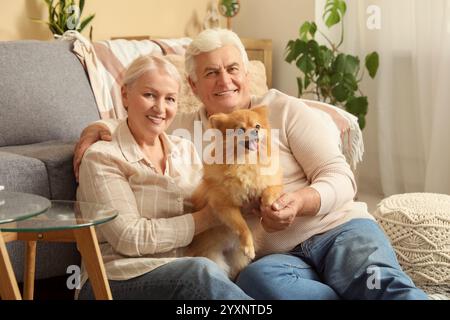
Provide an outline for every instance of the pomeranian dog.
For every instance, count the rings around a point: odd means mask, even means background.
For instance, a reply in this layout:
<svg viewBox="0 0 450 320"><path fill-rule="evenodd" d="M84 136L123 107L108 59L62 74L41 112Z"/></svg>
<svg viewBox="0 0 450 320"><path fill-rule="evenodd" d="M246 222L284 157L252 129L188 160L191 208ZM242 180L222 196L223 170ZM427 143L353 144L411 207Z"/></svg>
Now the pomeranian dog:
<svg viewBox="0 0 450 320"><path fill-rule="evenodd" d="M257 224L256 230L251 230L243 216L240 209L244 204L256 199L261 199L261 203L266 206L270 206L282 193L282 177L277 154L272 156L271 137L267 114L268 110L264 105L252 109L238 110L228 114L220 113L209 117L209 125L211 129L215 129L216 133L211 154L214 161L205 161L203 177L202 181L193 194L192 201L197 210L209 205L222 225L212 228L195 236L192 242L187 248L186 255L191 256L204 256L216 262L228 275L232 279L255 258L255 245L257 245L257 234L263 232L261 225Z"/></svg>

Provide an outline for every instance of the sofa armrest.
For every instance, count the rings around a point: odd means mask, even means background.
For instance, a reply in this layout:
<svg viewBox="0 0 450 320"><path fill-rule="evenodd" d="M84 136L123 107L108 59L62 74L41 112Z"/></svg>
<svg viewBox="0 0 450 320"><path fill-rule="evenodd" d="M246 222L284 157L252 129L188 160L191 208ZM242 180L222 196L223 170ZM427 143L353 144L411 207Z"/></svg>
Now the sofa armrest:
<svg viewBox="0 0 450 320"><path fill-rule="evenodd" d="M309 106L328 114L335 125L339 138L339 145L342 152L353 169L355 169L358 163L362 161L362 157L364 152L364 146L362 134L357 117L342 109L326 103L307 99L300 99Z"/></svg>

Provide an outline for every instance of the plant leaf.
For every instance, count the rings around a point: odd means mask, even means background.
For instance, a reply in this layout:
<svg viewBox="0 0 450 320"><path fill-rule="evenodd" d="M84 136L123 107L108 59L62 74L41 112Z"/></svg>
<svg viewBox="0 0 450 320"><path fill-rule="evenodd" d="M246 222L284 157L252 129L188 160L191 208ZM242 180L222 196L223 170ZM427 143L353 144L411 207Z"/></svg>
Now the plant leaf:
<svg viewBox="0 0 450 320"><path fill-rule="evenodd" d="M81 16L84 8L85 2L85 0L80 0L79 3L79 12L81 18Z"/></svg>
<svg viewBox="0 0 450 320"><path fill-rule="evenodd" d="M308 51L311 55L312 56L317 59L317 58L319 55L319 47L318 43L314 40L310 40L309 42L308 40L307 47Z"/></svg>
<svg viewBox="0 0 450 320"><path fill-rule="evenodd" d="M301 97L303 93L303 88L302 79L301 77L297 77L298 93L298 97Z"/></svg>
<svg viewBox="0 0 450 320"><path fill-rule="evenodd" d="M81 33L86 26L92 21L95 16L95 14L93 14L84 19L81 23L78 31Z"/></svg>
<svg viewBox="0 0 450 320"><path fill-rule="evenodd" d="M65 31L61 26L56 23L49 23L49 27L50 26L54 29L52 30L54 34L58 34L60 35L64 34L64 30Z"/></svg>
<svg viewBox="0 0 450 320"><path fill-rule="evenodd" d="M306 74L311 72L315 67L315 65L311 58L307 55L304 54L298 59L296 64L299 69L304 73Z"/></svg>
<svg viewBox="0 0 450 320"><path fill-rule="evenodd" d="M330 27L340 22L340 18L339 14L335 12L331 12L328 16L325 22L325 24L329 27Z"/></svg>
<svg viewBox="0 0 450 320"><path fill-rule="evenodd" d="M334 86L335 85L340 82L341 82L343 77L342 74L338 73L332 73L332 75L330 79L330 85Z"/></svg>
<svg viewBox="0 0 450 320"><path fill-rule="evenodd" d="M311 25L309 32L312 38L316 37L315 36L315 34L317 30L317 26L315 22L312 22Z"/></svg>
<svg viewBox="0 0 450 320"><path fill-rule="evenodd" d="M290 40L287 46L287 55L285 59L288 63L290 63L298 58L300 54L305 53L306 51L307 46L306 42L303 41L299 39L294 40L296 41Z"/></svg>
<svg viewBox="0 0 450 320"><path fill-rule="evenodd" d="M369 54L368 54L365 59L365 65L368 71L371 78L374 78L376 75L379 65L379 56L377 52L373 52Z"/></svg>
<svg viewBox="0 0 450 320"><path fill-rule="evenodd" d="M331 50L325 46L320 46L319 49L320 51L319 55L320 61L323 67L327 69L329 68L333 59L333 54Z"/></svg>
<svg viewBox="0 0 450 320"><path fill-rule="evenodd" d="M355 91L358 89L358 85L356 79L354 75L350 73L344 73L344 75L342 81L344 86L350 91Z"/></svg>
<svg viewBox="0 0 450 320"><path fill-rule="evenodd" d="M320 76L317 81L317 83L319 86L320 87L326 87L330 85L330 77L326 74L321 76Z"/></svg>
<svg viewBox="0 0 450 320"><path fill-rule="evenodd" d="M340 22L345 14L346 10L346 4L344 0L327 0L324 10L323 18L328 28Z"/></svg>
<svg viewBox="0 0 450 320"><path fill-rule="evenodd" d="M306 91L311 82L311 78L306 74L305 77L304 88Z"/></svg>
<svg viewBox="0 0 450 320"><path fill-rule="evenodd" d="M362 96L358 97L350 97L345 105L345 109L356 116L362 115L366 115L368 111L368 100L366 96Z"/></svg>
<svg viewBox="0 0 450 320"><path fill-rule="evenodd" d="M358 123L361 130L363 130L365 128L366 124L365 116L363 115L358 115Z"/></svg>
<svg viewBox="0 0 450 320"><path fill-rule="evenodd" d="M350 93L348 89L342 84L340 84L338 85L332 89L332 93L334 97L335 97L337 101L341 102L345 101L349 97Z"/></svg>
<svg viewBox="0 0 450 320"><path fill-rule="evenodd" d="M336 57L336 58L332 65L332 71L336 73L343 73L345 70L346 55L341 53Z"/></svg>
<svg viewBox="0 0 450 320"><path fill-rule="evenodd" d="M317 26L315 22L311 22L307 21L302 24L299 30L299 35L300 39L304 41L308 41L308 34L310 35L312 39L313 39L317 30Z"/></svg>
<svg viewBox="0 0 450 320"><path fill-rule="evenodd" d="M286 46L285 53L285 61L289 63L290 63L296 59L295 52L295 41L290 39Z"/></svg>
<svg viewBox="0 0 450 320"><path fill-rule="evenodd" d="M311 27L311 23L309 21L305 21L301 26L299 30L299 36L301 40L306 41L307 41L307 36L309 32Z"/></svg>
<svg viewBox="0 0 450 320"><path fill-rule="evenodd" d="M350 55L346 55L344 65L345 63L344 72L347 73L352 74L356 74L359 69L360 61L358 57Z"/></svg>

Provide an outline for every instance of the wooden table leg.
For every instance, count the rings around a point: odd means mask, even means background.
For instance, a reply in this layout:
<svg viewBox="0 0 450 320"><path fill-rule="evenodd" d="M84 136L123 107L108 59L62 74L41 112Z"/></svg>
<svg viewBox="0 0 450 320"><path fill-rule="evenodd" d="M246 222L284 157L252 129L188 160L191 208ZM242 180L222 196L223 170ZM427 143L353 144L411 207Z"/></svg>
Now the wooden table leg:
<svg viewBox="0 0 450 320"><path fill-rule="evenodd" d="M33 300L34 296L34 288L35 272L36 250L36 241L26 241L26 246L25 257L26 255L25 264L24 277L23 300Z"/></svg>
<svg viewBox="0 0 450 320"><path fill-rule="evenodd" d="M89 276L89 280L97 300L112 300L112 296L104 267L103 260L100 251L95 230L93 226L86 228L82 228L74 230L76 241L84 263Z"/></svg>
<svg viewBox="0 0 450 320"><path fill-rule="evenodd" d="M2 233L0 231L0 294L3 300L21 300L21 296L14 273L9 257L3 237Z"/></svg>

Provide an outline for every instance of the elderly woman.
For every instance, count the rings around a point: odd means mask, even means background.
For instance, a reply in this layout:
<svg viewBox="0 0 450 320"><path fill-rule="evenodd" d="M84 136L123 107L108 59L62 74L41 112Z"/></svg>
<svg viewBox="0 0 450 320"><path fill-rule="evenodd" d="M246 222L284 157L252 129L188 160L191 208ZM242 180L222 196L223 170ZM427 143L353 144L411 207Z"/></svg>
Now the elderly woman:
<svg viewBox="0 0 450 320"><path fill-rule="evenodd" d="M207 208L194 212L188 200L201 177L201 162L191 142L177 137L168 135L164 132L172 121L177 111L177 100L180 87L180 76L174 66L162 58L153 56L142 56L135 60L127 70L122 89L123 103L128 112L128 118L120 123L110 142L100 141L91 146L85 154L80 168L78 200L101 203L119 210L118 218L98 228L98 236L113 297L117 299L250 299L241 289L228 279L226 275L216 264L205 258L182 257L182 248L188 245L195 235L217 224ZM93 293L85 272L82 278L83 286L79 294L80 299L93 298Z"/></svg>

